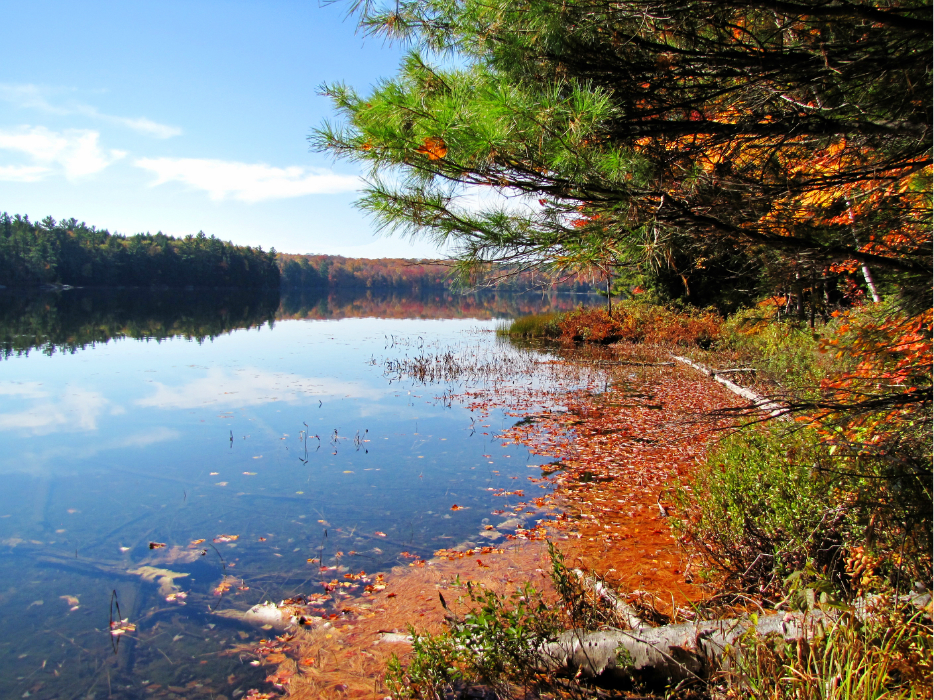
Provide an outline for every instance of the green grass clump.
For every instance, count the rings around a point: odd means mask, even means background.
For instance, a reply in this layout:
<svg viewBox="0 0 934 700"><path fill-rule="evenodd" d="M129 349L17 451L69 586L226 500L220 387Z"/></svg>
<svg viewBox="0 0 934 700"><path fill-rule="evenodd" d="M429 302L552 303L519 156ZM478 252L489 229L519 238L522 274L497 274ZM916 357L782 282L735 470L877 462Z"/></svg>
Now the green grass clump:
<svg viewBox="0 0 934 700"><path fill-rule="evenodd" d="M557 339L561 334L561 330L558 324L563 317L561 313L551 313L526 316L515 319L508 323L503 323L496 331L500 335L519 338L550 339Z"/></svg>
<svg viewBox="0 0 934 700"><path fill-rule="evenodd" d="M753 633L746 636L738 646L734 664L723 674L728 688L720 697L781 700L889 700L931 697L932 655L932 639L930 623L922 613L889 604L882 604L868 618L848 610L818 628L817 635L805 643L787 642L779 636L765 638Z"/></svg>

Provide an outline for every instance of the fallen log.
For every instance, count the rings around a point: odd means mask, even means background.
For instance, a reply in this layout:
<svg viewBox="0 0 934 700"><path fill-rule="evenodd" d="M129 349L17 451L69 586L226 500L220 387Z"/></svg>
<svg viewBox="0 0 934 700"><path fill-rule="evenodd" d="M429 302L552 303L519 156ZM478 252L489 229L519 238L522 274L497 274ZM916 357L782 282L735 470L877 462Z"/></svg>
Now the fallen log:
<svg viewBox="0 0 934 700"><path fill-rule="evenodd" d="M723 377L718 372L696 363L687 358L675 355L670 355L673 359L689 366L701 372L724 386L732 392L752 402L755 408L767 412L774 418L781 418L789 411L788 407L766 398Z"/></svg>
<svg viewBox="0 0 934 700"><path fill-rule="evenodd" d="M821 630L835 624L844 624L839 614L812 609L806 612L783 612L767 615L674 624L653 628L644 626L628 630L613 629L598 631L571 630L560 635L556 641L542 646L540 654L544 670L556 671L565 670L590 678L602 677L615 680L638 680L653 683L664 683L691 678L705 678L715 671L729 668L734 661L741 656L742 648L738 643L743 636L750 633L762 637L779 635L787 642L809 641ZM858 599L851 611L856 620L869 620L891 603L910 605L930 622L932 615L932 595L920 582L914 591L891 602L881 595Z"/></svg>
<svg viewBox="0 0 934 700"><path fill-rule="evenodd" d="M594 632L572 630L564 633L554 642L542 646L541 655L545 670L554 671L566 670L590 678L602 677L617 680L637 679L643 681L666 683L691 678L705 678L712 672L730 666L731 654L739 653L737 643L743 635L752 631L760 636L779 635L790 642L811 638L824 625L833 620L819 610L807 613L786 613L753 618L744 618L693 622L630 630L609 630Z"/></svg>
<svg viewBox="0 0 934 700"><path fill-rule="evenodd" d="M614 591L595 576L586 574L580 569L574 569L573 573L577 576L582 586L604 601L611 607L628 629L636 630L648 627L647 623L641 618L635 608L622 601Z"/></svg>

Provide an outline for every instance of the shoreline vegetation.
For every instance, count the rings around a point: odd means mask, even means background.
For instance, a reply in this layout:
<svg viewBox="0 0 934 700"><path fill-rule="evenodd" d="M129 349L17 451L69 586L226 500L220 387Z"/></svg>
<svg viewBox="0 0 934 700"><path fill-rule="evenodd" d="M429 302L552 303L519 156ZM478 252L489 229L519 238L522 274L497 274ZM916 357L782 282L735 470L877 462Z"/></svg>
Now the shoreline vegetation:
<svg viewBox="0 0 934 700"><path fill-rule="evenodd" d="M289 643L294 650L269 678L293 698L624 697L659 698L927 698L932 684L930 473L922 467L931 447L923 415L886 414L887 422L865 424L883 441L899 430L903 460L913 448L921 471L893 474L877 453L848 453L839 432L825 429L827 399L859 364L840 340L856 316L889 315L891 310L860 304L815 326L784 318L772 300L730 317L631 299L606 309L583 309L514 321L497 331L506 339L550 341L553 409L540 410L541 395L494 389L471 398L479 411L500 405L522 420L499 437L555 461L540 479L555 491L534 503L551 514L509 541L482 549L441 551L432 559L386 575L386 590L347 605L347 619L299 633ZM784 420L764 420L767 414L672 355L687 357L786 407ZM694 647L699 631L719 619L741 628L726 647ZM585 633L595 651L571 651ZM530 477L523 500L531 503L537 478Z"/></svg>

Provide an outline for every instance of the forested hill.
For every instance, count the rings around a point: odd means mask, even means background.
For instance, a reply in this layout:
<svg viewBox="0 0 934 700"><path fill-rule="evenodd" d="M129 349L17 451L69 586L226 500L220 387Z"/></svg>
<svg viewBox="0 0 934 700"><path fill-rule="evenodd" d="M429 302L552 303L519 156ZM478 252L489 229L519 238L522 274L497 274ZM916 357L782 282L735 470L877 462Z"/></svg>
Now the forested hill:
<svg viewBox="0 0 934 700"><path fill-rule="evenodd" d="M63 284L77 286L132 286L272 288L279 287L279 271L274 250L265 253L260 247L239 246L202 233L177 238L160 233L125 236L87 225L72 218L56 222L51 216L34 223L26 217L1 213L0 218L0 284L13 287L27 287L45 284Z"/></svg>
<svg viewBox="0 0 934 700"><path fill-rule="evenodd" d="M129 286L177 288L181 287L272 288L330 290L366 288L410 292L451 289L453 282L450 267L441 260L371 259L324 255L292 255L232 244L202 233L178 238L159 233L126 236L88 225L73 218L57 221L50 217L34 223L24 216L0 213L0 285L11 287L35 287L45 284L97 287ZM508 276L496 287L502 290L526 291L533 288L547 287L554 291L590 292L593 288L592 280L583 276L555 283L529 273Z"/></svg>

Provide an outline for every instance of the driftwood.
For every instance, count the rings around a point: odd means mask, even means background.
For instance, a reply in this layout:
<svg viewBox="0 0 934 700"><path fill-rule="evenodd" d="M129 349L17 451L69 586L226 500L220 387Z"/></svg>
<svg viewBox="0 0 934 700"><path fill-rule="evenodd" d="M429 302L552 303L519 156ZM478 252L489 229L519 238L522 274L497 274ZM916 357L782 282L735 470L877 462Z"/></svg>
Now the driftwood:
<svg viewBox="0 0 934 700"><path fill-rule="evenodd" d="M788 407L766 398L723 377L718 372L696 363L687 358L675 355L671 355L673 359L689 366L712 378L732 392L752 402L755 408L769 413L772 418L782 418L788 411Z"/></svg>
<svg viewBox="0 0 934 700"><path fill-rule="evenodd" d="M604 601L611 607L628 629L637 630L648 627L647 623L641 618L635 608L622 601L614 591L595 576L585 574L582 570L574 568L573 572L578 578L582 586Z"/></svg>
<svg viewBox="0 0 934 700"><path fill-rule="evenodd" d="M607 588L594 586L594 579L588 579L587 587L610 602L618 600L623 612L631 611L633 615L630 620L640 626L627 630L614 629L597 631L572 630L564 633L554 642L542 646L540 655L544 670L566 670L591 678L602 676L608 679L665 682L707 677L714 671L728 668L741 654L740 638L749 633L762 637L778 635L789 643L812 639L820 630L841 622L839 614L830 614L814 609L807 612L781 612L759 616L675 624L653 628L649 627ZM898 597L898 602L915 608L929 621L932 616L932 594L921 584L916 584L914 592ZM879 607L889 604L883 595L856 600L852 609L855 619L868 620L875 616Z"/></svg>
<svg viewBox="0 0 934 700"><path fill-rule="evenodd" d="M541 652L544 668L552 671L566 669L586 677L598 677L622 680L636 678L647 681L676 681L694 677L703 678L715 670L730 666L731 654L738 653L736 644L743 635L753 629L759 636L780 635L788 642L811 638L830 618L818 610L807 613L781 613L762 617L756 622L749 618L693 622L630 630L609 630L594 632L572 630L561 635L558 640L543 646Z"/></svg>

